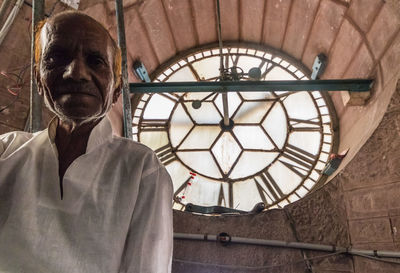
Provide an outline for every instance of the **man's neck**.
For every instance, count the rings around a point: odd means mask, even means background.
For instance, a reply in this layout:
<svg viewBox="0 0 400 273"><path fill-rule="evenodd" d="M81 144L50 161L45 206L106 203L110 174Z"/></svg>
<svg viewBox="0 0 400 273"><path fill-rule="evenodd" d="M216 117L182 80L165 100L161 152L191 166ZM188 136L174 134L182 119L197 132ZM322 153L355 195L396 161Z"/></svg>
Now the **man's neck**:
<svg viewBox="0 0 400 273"><path fill-rule="evenodd" d="M72 138L81 136L89 134L92 130L100 121L101 120L96 120L85 122L79 122L59 119L57 127L57 136L62 137Z"/></svg>
<svg viewBox="0 0 400 273"><path fill-rule="evenodd" d="M55 142L58 152L59 165L59 169L60 183L61 183L65 173L73 161L86 152L87 146L88 141L90 134L95 126L101 121L99 120L80 124L63 120L60 119L58 124L56 133Z"/></svg>

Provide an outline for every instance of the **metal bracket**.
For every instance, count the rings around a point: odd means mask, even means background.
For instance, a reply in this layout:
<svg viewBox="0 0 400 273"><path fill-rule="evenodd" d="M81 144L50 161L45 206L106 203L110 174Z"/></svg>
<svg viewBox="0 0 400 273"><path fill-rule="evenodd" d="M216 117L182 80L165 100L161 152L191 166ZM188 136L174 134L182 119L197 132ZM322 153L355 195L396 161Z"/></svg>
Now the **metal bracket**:
<svg viewBox="0 0 400 273"><path fill-rule="evenodd" d="M311 79L313 80L317 80L322 75L325 70L327 63L327 58L323 53L319 53L321 54L318 54L314 61L314 63L312 67L312 72Z"/></svg>
<svg viewBox="0 0 400 273"><path fill-rule="evenodd" d="M224 232L223 232L219 234L218 233L217 240L222 246L228 246L231 242L232 238L231 237L228 233Z"/></svg>
<svg viewBox="0 0 400 273"><path fill-rule="evenodd" d="M150 77L149 79L149 75L147 71L147 70L144 65L140 60L136 60L133 64L133 71L136 77L137 77L144 82L148 82L147 83L151 82Z"/></svg>
<svg viewBox="0 0 400 273"><path fill-rule="evenodd" d="M229 208L220 206L201 206L190 203L185 206L185 211L194 213L209 214L223 214L227 213L234 214L245 214L258 213L264 210L265 208L265 204L261 202L256 204L251 211L246 211Z"/></svg>

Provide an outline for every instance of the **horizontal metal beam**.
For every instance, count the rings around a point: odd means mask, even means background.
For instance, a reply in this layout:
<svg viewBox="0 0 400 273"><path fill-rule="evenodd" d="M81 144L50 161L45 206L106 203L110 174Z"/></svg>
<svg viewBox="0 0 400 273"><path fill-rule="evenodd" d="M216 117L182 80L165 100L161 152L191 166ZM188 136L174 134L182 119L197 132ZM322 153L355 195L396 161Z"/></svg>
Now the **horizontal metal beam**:
<svg viewBox="0 0 400 273"><path fill-rule="evenodd" d="M130 83L130 93L136 93L187 92L240 92L269 91L340 91L347 90L353 92L365 92L369 91L373 83L373 80L367 79L341 79L339 80L305 80L283 81L241 81L233 82L229 81L209 82L174 82L140 83Z"/></svg>

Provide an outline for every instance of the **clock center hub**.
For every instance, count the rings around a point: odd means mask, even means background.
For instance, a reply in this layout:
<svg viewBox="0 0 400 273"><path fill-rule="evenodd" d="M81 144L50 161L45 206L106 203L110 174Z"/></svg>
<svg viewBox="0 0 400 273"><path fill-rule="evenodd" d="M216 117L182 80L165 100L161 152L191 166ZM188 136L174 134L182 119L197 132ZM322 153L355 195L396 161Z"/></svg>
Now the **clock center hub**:
<svg viewBox="0 0 400 273"><path fill-rule="evenodd" d="M222 131L231 131L234 125L234 123L233 119L230 118L229 121L229 125L225 125L224 123L224 119L222 119L219 123L219 125Z"/></svg>

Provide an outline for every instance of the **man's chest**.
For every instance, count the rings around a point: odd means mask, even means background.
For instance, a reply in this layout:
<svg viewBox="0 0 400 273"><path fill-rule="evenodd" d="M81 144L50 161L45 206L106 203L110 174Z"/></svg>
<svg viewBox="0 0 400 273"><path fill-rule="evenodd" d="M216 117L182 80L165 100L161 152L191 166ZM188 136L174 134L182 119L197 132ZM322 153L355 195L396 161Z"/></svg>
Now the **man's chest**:
<svg viewBox="0 0 400 273"><path fill-rule="evenodd" d="M140 181L133 179L126 164L111 157L107 149L99 149L83 155L75 159L68 167L63 178L64 190L63 200L60 196L60 192L57 156L53 152L51 146L39 149L22 151L13 154L5 160L0 160L0 245L13 247L0 247L0 255L7 256L14 254L19 256L28 255L49 261L57 259L59 264L64 262L67 269L69 261L90 260L91 265L102 265L106 263L112 264L119 259L126 237L135 203ZM103 260L99 260L90 253L104 253Z"/></svg>

